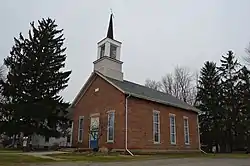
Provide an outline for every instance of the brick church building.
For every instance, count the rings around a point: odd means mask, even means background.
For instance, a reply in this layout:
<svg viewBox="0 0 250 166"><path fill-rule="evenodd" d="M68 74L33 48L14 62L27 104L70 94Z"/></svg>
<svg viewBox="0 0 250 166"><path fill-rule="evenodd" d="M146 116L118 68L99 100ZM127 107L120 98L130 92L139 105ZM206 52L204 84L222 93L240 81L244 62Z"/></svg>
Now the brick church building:
<svg viewBox="0 0 250 166"><path fill-rule="evenodd" d="M107 35L108 36L98 43L98 53L97 58L94 62L94 68L92 73L75 98L70 108L73 123L72 128L72 145L84 148L106 147L113 150L126 151L131 154L135 151L180 152L190 152L199 151L200 147L198 120L198 114L199 110L176 98L168 94L128 81L123 78L121 55L121 42L114 39L113 32L113 22L111 13Z"/></svg>

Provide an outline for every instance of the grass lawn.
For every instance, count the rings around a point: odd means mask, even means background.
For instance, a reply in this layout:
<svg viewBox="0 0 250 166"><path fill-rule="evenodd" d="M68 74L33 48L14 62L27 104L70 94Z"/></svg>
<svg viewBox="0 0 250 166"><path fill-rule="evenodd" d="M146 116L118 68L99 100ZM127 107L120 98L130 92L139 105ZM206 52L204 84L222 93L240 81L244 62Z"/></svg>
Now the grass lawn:
<svg viewBox="0 0 250 166"><path fill-rule="evenodd" d="M87 155L83 153L84 154L78 153L67 153L65 154L55 154L47 155L55 158L64 159L64 161L78 161L95 162L113 162L128 161L141 160L145 160L151 158L151 156L144 155L140 156L134 156L134 157L127 155L120 155L116 154L108 155L103 155L99 154L95 155Z"/></svg>
<svg viewBox="0 0 250 166"><path fill-rule="evenodd" d="M6 149L1 149L0 147L0 153L21 153L22 151L21 150L13 149L9 148L11 149L4 148Z"/></svg>
<svg viewBox="0 0 250 166"><path fill-rule="evenodd" d="M82 153L68 153L64 154L55 154L47 155L55 158L64 159L62 162L82 161L83 162L117 162L134 161L151 160L158 159L179 158L232 158L249 158L250 160L250 154L215 154L217 155L209 154L200 154L202 153L196 154L160 154L142 155L138 155L132 156L126 155L112 154L107 156L100 154L93 155L89 155ZM27 163L39 163L50 162L54 162L56 161L50 159L46 159L42 158L19 154L9 153L0 153L0 166L27 165ZM61 161L57 161L55 162L60 162Z"/></svg>
<svg viewBox="0 0 250 166"><path fill-rule="evenodd" d="M175 158L250 158L250 154L215 154L217 155L209 154L194 153L186 154L166 154L138 155L132 156L126 155L128 156L121 155L115 154L117 155L111 155L107 156L101 155L90 155L75 153L69 153L65 154L57 154L47 155L49 156L66 160L67 161L79 161L98 162L103 162L122 161L127 161L146 160L162 159Z"/></svg>
<svg viewBox="0 0 250 166"><path fill-rule="evenodd" d="M22 164L26 165L23 163L35 163L46 162L50 162L53 160L47 159L39 158L31 156L24 155L11 153L0 153L0 166L18 165L22 165Z"/></svg>
<svg viewBox="0 0 250 166"><path fill-rule="evenodd" d="M246 154L232 153L221 153L220 155L220 153L213 155L215 154L208 153L210 154L198 153L187 153L185 154L161 154L157 155L157 154L154 156L161 158L249 158L250 160L250 154Z"/></svg>
<svg viewBox="0 0 250 166"><path fill-rule="evenodd" d="M246 154L234 153L226 153L222 154L214 154L216 155L212 154L207 154L206 157L215 158L249 158L250 160L250 154Z"/></svg>

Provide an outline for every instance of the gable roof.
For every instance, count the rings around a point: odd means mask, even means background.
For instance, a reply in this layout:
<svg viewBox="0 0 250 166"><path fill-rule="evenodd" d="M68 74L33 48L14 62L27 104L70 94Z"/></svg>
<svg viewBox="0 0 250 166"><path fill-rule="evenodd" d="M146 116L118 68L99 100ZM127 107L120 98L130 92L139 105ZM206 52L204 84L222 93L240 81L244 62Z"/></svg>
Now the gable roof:
<svg viewBox="0 0 250 166"><path fill-rule="evenodd" d="M111 78L107 77L96 71L91 74L91 75L73 101L70 107L71 108L75 106L78 103L88 87L89 86L90 86L95 76L99 76L102 78L117 89L123 93L126 94L139 98L155 102L174 107L196 112L200 112L198 111L200 110L184 102L169 94L155 90L145 86L141 85L125 80L121 81Z"/></svg>
<svg viewBox="0 0 250 166"><path fill-rule="evenodd" d="M114 84L106 77L100 73L96 71L95 71L93 72L92 72L88 79L82 87L74 99L69 108L71 108L75 106L80 100L85 93L87 89L91 84L96 76L98 76L102 78L110 84L116 88L123 93L125 92L120 88L118 87Z"/></svg>
<svg viewBox="0 0 250 166"><path fill-rule="evenodd" d="M107 77L106 78L114 84L121 89L122 89L125 94L129 94L132 96L148 100L163 104L179 108L196 112L199 112L199 109L198 109L171 95L154 89L141 85L125 80L121 81Z"/></svg>

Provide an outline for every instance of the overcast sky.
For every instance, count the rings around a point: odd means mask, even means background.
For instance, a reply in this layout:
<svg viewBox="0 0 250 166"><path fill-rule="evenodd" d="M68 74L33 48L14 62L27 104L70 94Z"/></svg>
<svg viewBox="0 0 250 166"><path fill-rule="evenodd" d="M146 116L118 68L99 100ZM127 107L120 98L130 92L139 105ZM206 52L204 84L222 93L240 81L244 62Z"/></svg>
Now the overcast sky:
<svg viewBox="0 0 250 166"><path fill-rule="evenodd" d="M13 43L13 37L17 37L21 31L26 37L29 27L29 23L45 17L55 18L59 28L63 28L66 40L67 54L66 68L72 71L69 87L62 93L66 101L72 101L93 70L93 62L97 57L97 42L104 38L107 32L110 10L112 8L114 15L114 23L115 39L122 42L121 59L124 63L123 68L125 79L142 84L144 84L146 78L158 80L168 72L172 71L176 65L189 67L192 71L199 70L205 61L210 60L218 62L222 55L229 50L233 50L238 58L246 55L245 49L250 41L250 0L139 0L44 0L40 1L28 0L0 0L0 62L8 55Z"/></svg>

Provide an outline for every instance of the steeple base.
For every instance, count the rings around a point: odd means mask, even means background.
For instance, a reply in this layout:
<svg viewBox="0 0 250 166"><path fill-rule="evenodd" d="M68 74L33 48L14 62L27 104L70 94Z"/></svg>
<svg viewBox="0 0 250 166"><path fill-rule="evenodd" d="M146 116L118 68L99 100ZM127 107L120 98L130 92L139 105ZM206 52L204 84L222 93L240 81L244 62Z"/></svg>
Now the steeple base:
<svg viewBox="0 0 250 166"><path fill-rule="evenodd" d="M118 80L123 81L123 77L122 66L123 62L119 61L120 60L113 59L107 56L105 56L93 62L94 64L94 71L97 71L104 75L104 76Z"/></svg>

